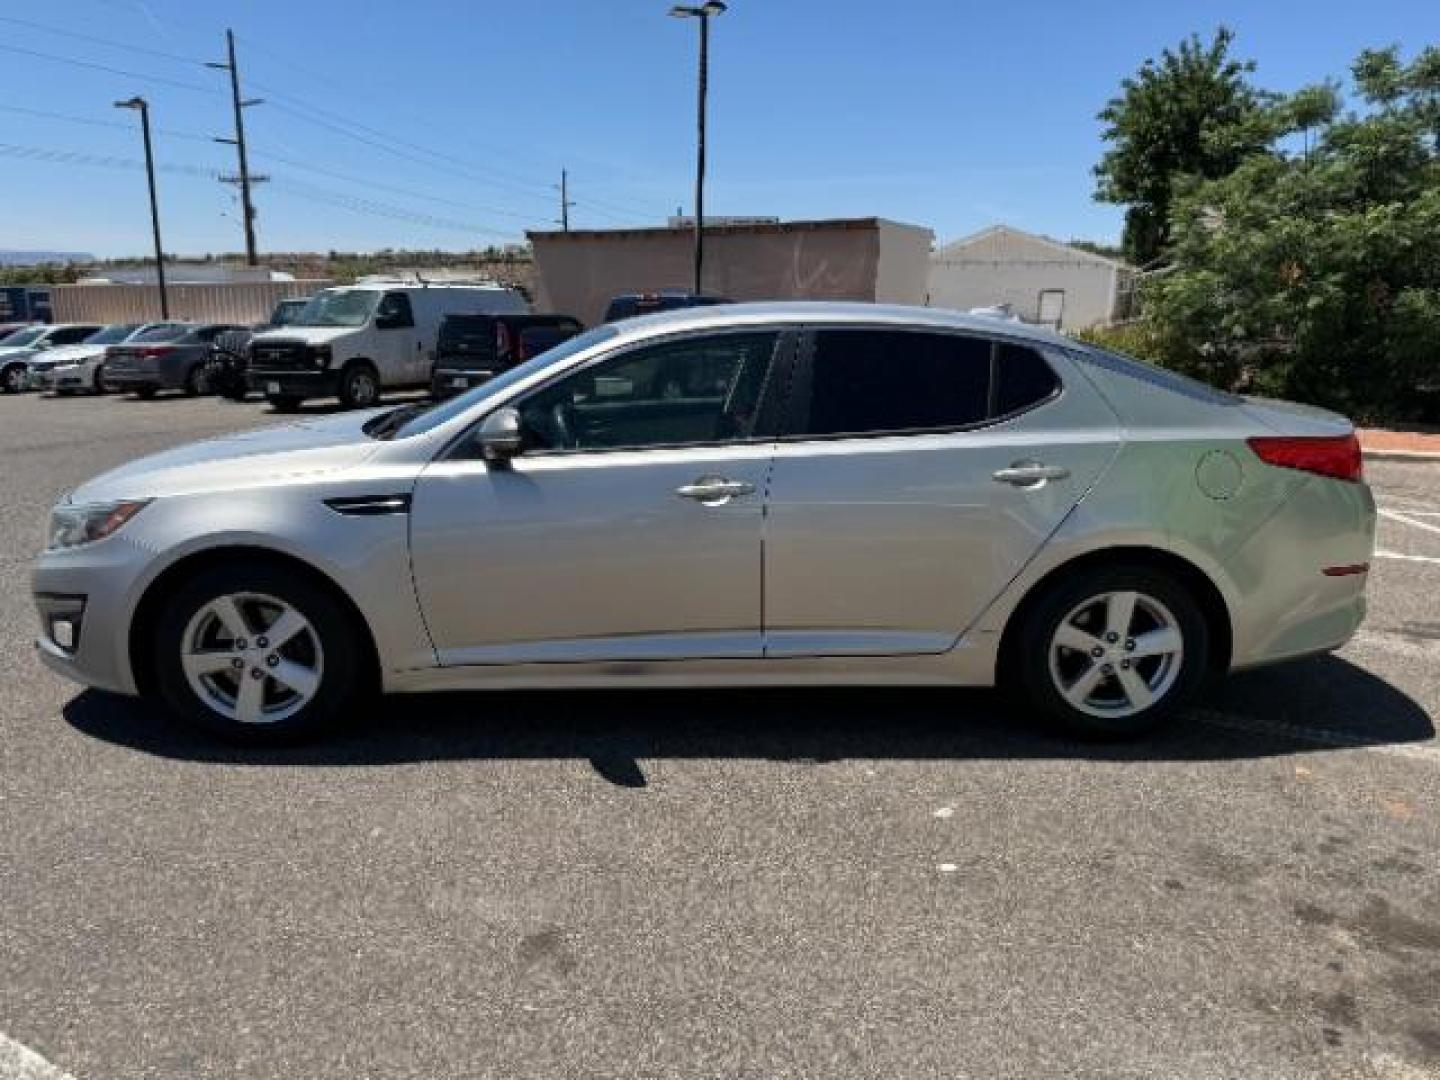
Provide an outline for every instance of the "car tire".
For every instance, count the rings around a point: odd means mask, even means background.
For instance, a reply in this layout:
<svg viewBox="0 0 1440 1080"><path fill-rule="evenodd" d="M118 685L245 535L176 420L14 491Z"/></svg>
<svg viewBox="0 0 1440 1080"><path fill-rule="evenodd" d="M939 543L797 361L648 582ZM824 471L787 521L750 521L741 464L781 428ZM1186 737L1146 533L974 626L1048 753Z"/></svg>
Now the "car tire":
<svg viewBox="0 0 1440 1080"><path fill-rule="evenodd" d="M190 369L186 376L183 389L186 396L195 397L206 395L210 392L210 381L204 364L197 364Z"/></svg>
<svg viewBox="0 0 1440 1080"><path fill-rule="evenodd" d="M0 393L13 394L22 392L26 368L21 364L6 366L0 374Z"/></svg>
<svg viewBox="0 0 1440 1080"><path fill-rule="evenodd" d="M369 408L378 404L380 397L380 387L378 374L373 365L365 361L355 361L348 365L341 374L338 386L337 395L344 408Z"/></svg>
<svg viewBox="0 0 1440 1080"><path fill-rule="evenodd" d="M279 395L266 397L273 411L280 413L292 413L297 411L302 401L300 397L288 395Z"/></svg>
<svg viewBox="0 0 1440 1080"><path fill-rule="evenodd" d="M1093 567L1061 579L1024 612L1006 665L1008 689L1050 724L1068 734L1090 739L1122 739L1153 731L1171 719L1204 686L1209 670L1210 635L1204 615L1192 592L1172 575L1148 566Z"/></svg>
<svg viewBox="0 0 1440 1080"><path fill-rule="evenodd" d="M291 743L319 734L340 719L359 688L368 682L362 659L367 653L352 615L333 593L296 569L262 560L245 560L202 569L174 589L159 615L155 637L155 682L165 703L185 721L226 740L248 744ZM284 640L271 640L278 626Z"/></svg>

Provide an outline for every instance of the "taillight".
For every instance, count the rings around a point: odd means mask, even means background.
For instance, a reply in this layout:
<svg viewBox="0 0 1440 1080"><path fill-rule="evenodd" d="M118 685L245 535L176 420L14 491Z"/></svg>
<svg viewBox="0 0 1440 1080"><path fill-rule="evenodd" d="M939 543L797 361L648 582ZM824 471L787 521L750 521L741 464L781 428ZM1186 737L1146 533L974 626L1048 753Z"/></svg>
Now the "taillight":
<svg viewBox="0 0 1440 1080"><path fill-rule="evenodd" d="M1361 448L1357 437L1354 433L1343 436L1299 437L1281 436L1262 436L1249 438L1246 443L1260 459L1270 465L1294 469L1347 481L1360 481L1363 474Z"/></svg>
<svg viewBox="0 0 1440 1080"><path fill-rule="evenodd" d="M138 350L142 357L152 358L161 356L172 350L172 346L146 346Z"/></svg>

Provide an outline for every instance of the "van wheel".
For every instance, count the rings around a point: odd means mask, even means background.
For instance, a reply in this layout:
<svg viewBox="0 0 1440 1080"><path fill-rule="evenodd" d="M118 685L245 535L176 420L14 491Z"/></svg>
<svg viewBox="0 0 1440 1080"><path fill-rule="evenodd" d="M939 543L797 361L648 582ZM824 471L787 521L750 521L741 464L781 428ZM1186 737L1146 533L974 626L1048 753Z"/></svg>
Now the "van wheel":
<svg viewBox="0 0 1440 1080"><path fill-rule="evenodd" d="M338 389L338 396L342 405L347 408L368 408L373 406L379 401L379 378L375 369L369 362L359 361L348 365L342 374Z"/></svg>
<svg viewBox="0 0 1440 1080"><path fill-rule="evenodd" d="M165 702L186 720L230 741L249 743L289 742L309 736L336 722L364 679L362 639L341 603L326 590L288 567L247 559L202 570L176 588L159 617L156 638L156 680Z"/></svg>
<svg viewBox="0 0 1440 1080"><path fill-rule="evenodd" d="M1140 566L1089 569L1059 582L1027 612L1016 636L1007 667L1012 690L1053 725L1070 734L1093 739L1115 739L1139 735L1159 727L1200 690L1209 668L1209 638L1206 620L1189 590L1164 572Z"/></svg>

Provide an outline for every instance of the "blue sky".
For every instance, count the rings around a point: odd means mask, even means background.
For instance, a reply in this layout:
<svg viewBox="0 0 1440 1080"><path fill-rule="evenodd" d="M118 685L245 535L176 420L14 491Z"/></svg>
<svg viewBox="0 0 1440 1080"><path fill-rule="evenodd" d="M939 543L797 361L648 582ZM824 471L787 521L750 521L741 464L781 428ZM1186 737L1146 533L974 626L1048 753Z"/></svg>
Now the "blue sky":
<svg viewBox="0 0 1440 1080"><path fill-rule="evenodd" d="M54 0L0 7L0 248L73 248L103 255L142 254L149 245L143 172L94 161L142 157L134 116L111 108L114 99L143 93L152 103L159 160L179 170L159 177L167 252L236 251L242 246L234 192L203 173L234 168L233 149L206 140L231 126L225 77L200 65L222 57L224 27L235 28L248 93L270 100L246 114L255 167L275 177L256 194L261 249L462 248L514 238L555 218L559 169L569 167L577 228L657 221L690 201L693 180L695 27L665 16L669 0L413 1L405 4L278 0ZM1345 70L1360 48L1397 42L1408 52L1440 38L1440 7L1432 0L1290 0L965 4L950 0L907 0L887 5L855 0L733 0L712 36L708 212L794 218L878 215L929 226L941 242L999 221L1060 237L1116 238L1121 212L1093 202L1090 169L1103 150L1095 112L1144 58L1190 33L1230 24L1264 85L1284 91ZM43 53L130 72L126 76L33 55Z"/></svg>

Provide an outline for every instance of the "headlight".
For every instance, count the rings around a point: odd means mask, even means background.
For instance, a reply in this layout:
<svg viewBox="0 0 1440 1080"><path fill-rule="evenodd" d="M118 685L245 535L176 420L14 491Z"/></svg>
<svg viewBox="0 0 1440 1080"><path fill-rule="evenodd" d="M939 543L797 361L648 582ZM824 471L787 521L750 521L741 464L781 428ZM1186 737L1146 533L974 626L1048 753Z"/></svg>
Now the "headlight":
<svg viewBox="0 0 1440 1080"><path fill-rule="evenodd" d="M55 507L51 513L48 537L47 550L60 550L94 542L106 538L119 530L148 504L149 500L134 500L102 504L74 505L66 504Z"/></svg>
<svg viewBox="0 0 1440 1080"><path fill-rule="evenodd" d="M331 347L327 345L322 345L318 346L311 346L311 356L314 362L317 367L328 367L331 361L332 355Z"/></svg>

